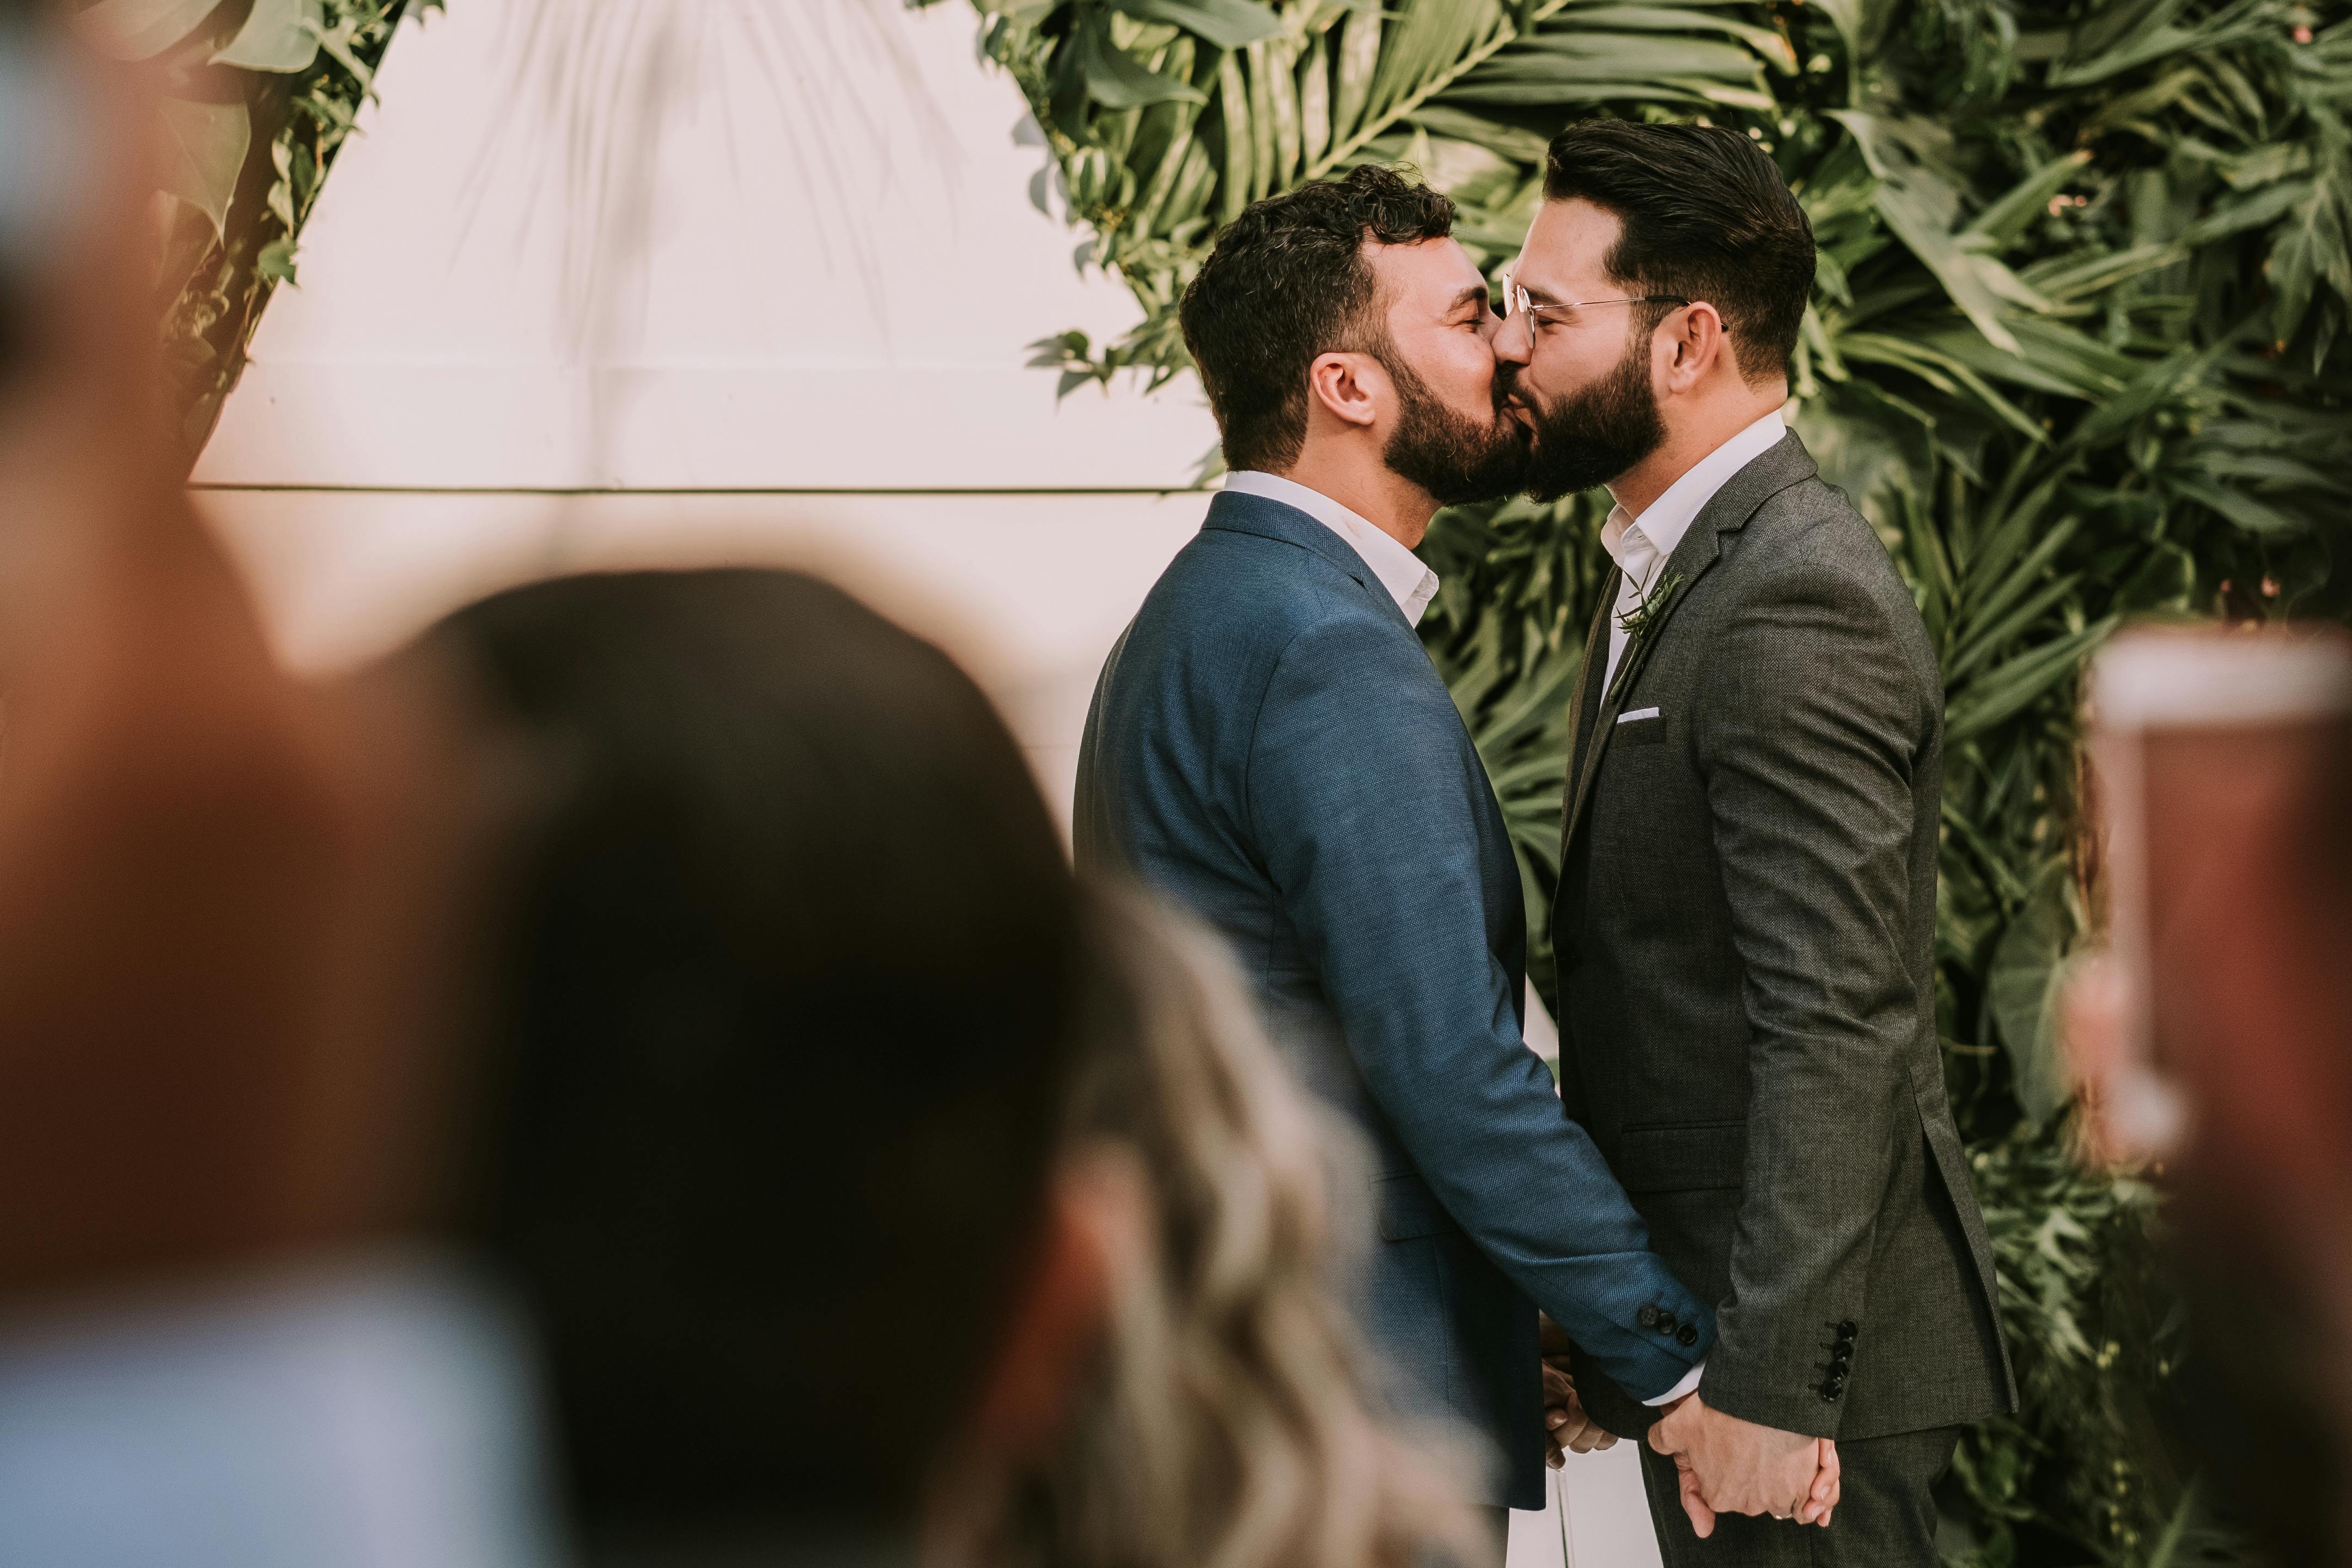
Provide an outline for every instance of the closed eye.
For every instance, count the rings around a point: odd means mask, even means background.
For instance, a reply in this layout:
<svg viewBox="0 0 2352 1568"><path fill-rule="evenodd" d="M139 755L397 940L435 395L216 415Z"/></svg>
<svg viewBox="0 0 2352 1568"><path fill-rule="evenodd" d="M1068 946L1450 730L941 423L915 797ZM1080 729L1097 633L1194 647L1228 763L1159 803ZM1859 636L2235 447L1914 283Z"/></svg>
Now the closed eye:
<svg viewBox="0 0 2352 1568"><path fill-rule="evenodd" d="M1456 297L1452 308L1459 316L1452 324L1475 331L1483 331L1490 306L1484 283L1465 287Z"/></svg>

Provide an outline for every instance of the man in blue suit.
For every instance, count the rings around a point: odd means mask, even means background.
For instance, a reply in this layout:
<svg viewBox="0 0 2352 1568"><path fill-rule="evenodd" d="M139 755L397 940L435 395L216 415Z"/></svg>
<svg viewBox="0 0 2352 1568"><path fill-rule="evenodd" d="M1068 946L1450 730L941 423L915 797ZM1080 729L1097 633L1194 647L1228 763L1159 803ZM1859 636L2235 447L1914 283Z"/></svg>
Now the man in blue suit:
<svg viewBox="0 0 2352 1568"><path fill-rule="evenodd" d="M1526 934L1520 884L1505 823L1470 737L1412 629L1438 585L1412 551L1439 506L1509 493L1525 475L1529 436L1497 399L1487 285L1450 235L1450 200L1369 166L1254 205L1223 234L1181 301L1181 322L1219 423L1230 476L1200 532L1159 580L1101 672L1080 757L1075 831L1081 862L1128 870L1205 916L1227 936L1307 1084L1355 1119L1374 1148L1379 1246L1361 1308L1406 1396L1437 1406L1487 1437L1502 1462L1486 1503L1532 1509L1543 1506L1544 1416L1537 1309L1540 1306L1622 1389L1656 1404L1688 1394L1714 1337L1713 1312L1650 1251L1644 1225L1522 1040ZM1835 1494L1832 1467L1803 1507L1812 1520Z"/></svg>

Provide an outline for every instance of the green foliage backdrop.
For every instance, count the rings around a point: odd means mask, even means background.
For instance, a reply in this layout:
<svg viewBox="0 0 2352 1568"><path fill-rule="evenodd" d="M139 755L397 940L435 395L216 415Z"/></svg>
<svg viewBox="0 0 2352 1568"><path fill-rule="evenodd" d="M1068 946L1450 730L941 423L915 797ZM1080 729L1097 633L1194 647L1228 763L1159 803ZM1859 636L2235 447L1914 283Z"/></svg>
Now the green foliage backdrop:
<svg viewBox="0 0 2352 1568"><path fill-rule="evenodd" d="M356 114L408 0L84 0L78 17L110 53L125 60L152 62L167 84L155 131L165 149L165 184L157 205L158 281L163 336L189 461L200 451L244 362L245 349L272 287L296 279L296 241L339 147L353 131ZM437 9L441 0L415 0L420 9Z"/></svg>
<svg viewBox="0 0 2352 1568"><path fill-rule="evenodd" d="M2150 1410L2169 1377L2179 1333L2150 1262L2148 1189L2078 1171L2065 1153L2068 1093L2053 1053L2051 1001L2084 915L2076 890L2076 673L2125 617L2341 612L2347 592L2331 542L2351 495L2352 15L2341 0L980 0L988 49L1018 80L1045 129L1095 262L1121 275L1146 309L1133 333L1099 347L1076 332L1042 346L1068 390L1133 370L1155 383L1186 368L1171 307L1217 226L1250 200L1370 159L1413 164L1463 205L1459 238L1491 269L1507 263L1538 202L1546 140L1577 117L1705 118L1746 131L1777 160L1812 217L1821 273L1793 371L1796 424L1827 472L1870 517L1913 588L1947 672L1948 755L1938 936L1938 1009L1951 1087L1996 1244L2026 1409L1970 1434L1946 1500L1948 1555L1981 1565L2187 1563L2227 1552L2157 1438ZM1566 707L1601 572L1597 505L1468 507L1442 517L1423 551L1446 582L1423 632L1485 754L1517 841L1538 933L1553 880Z"/></svg>

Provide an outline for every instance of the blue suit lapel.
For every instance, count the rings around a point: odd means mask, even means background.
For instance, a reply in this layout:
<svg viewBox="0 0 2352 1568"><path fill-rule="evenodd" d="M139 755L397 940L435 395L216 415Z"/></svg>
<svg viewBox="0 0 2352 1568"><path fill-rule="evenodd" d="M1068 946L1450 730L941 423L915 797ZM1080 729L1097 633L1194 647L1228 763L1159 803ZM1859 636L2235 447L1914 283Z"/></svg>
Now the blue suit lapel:
<svg viewBox="0 0 2352 1568"><path fill-rule="evenodd" d="M1286 543L1323 558L1350 578L1401 626L1412 632L1412 627L1391 595L1365 561L1339 534L1314 516L1281 502L1237 492L1221 492L1213 498L1202 528L1253 535Z"/></svg>

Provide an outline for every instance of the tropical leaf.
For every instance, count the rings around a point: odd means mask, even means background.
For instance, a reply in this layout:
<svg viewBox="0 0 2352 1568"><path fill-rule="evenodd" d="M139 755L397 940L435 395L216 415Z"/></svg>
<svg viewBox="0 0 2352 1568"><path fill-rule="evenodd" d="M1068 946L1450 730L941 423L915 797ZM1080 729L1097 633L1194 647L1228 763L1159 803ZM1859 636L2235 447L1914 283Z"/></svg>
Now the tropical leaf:
<svg viewBox="0 0 2352 1568"><path fill-rule="evenodd" d="M212 57L211 64L278 74L297 73L309 69L317 58L325 26L323 0L256 0L245 22L229 43Z"/></svg>
<svg viewBox="0 0 2352 1568"><path fill-rule="evenodd" d="M1177 26L1223 49L1239 48L1279 32L1281 24L1273 12L1255 0L1111 0L1112 8L1140 19Z"/></svg>
<svg viewBox="0 0 2352 1568"><path fill-rule="evenodd" d="M207 216L216 235L225 239L229 211L251 141L251 122L247 106L241 101L223 104L166 98L159 107L165 137L165 161L163 170L163 189Z"/></svg>
<svg viewBox="0 0 2352 1568"><path fill-rule="evenodd" d="M100 0L80 12L79 19L84 30L111 55L125 61L152 59L182 43L223 5L223 0Z"/></svg>
<svg viewBox="0 0 2352 1568"><path fill-rule="evenodd" d="M1081 25L1070 45L1070 70L1094 101L1112 110L1136 109L1170 101L1205 102L1205 97L1188 83L1166 77L1143 66L1111 41L1107 16L1097 15Z"/></svg>
<svg viewBox="0 0 2352 1568"><path fill-rule="evenodd" d="M2010 1060L2019 1098L2028 1115L2037 1121L2052 1120L2064 1109L2071 1093L2058 1046L2057 1014L2064 956L2076 927L2067 904L2068 867L2054 861L2037 877L2031 899L2000 937L1987 974L1987 998Z"/></svg>

